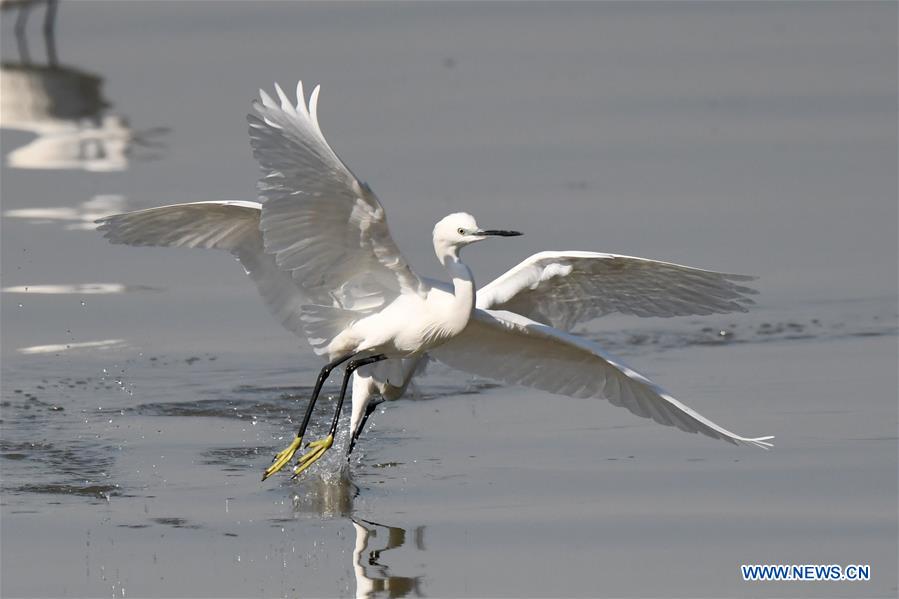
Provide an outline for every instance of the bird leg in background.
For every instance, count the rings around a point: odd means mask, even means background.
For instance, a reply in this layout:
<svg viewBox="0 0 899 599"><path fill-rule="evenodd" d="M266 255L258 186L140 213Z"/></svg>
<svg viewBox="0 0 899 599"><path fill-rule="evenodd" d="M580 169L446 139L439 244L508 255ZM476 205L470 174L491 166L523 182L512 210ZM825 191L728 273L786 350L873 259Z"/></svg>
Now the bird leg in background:
<svg viewBox="0 0 899 599"><path fill-rule="evenodd" d="M354 354L349 354L333 361L324 366L321 370L305 413L304 418L300 426L296 437L289 446L274 456L272 463L265 471L262 478L263 481L280 470L291 461L295 453L300 447L314 407L322 387L328 378L332 370L342 363L351 358Z"/></svg>
<svg viewBox="0 0 899 599"><path fill-rule="evenodd" d="M45 19L43 25L43 31L46 36L52 36L55 32L55 21L58 4L58 0L48 0L45 15Z"/></svg>
<svg viewBox="0 0 899 599"><path fill-rule="evenodd" d="M339 421L339 417L346 394L349 381L354 371L360 367L386 359L386 355L377 355L369 357L350 361L346 368L334 417L328 435L322 439L310 442L307 447L312 449L302 456L295 467L293 478L295 478L321 457L332 445Z"/></svg>
<svg viewBox="0 0 899 599"><path fill-rule="evenodd" d="M350 443L348 445L346 454L347 458L352 452L358 439L363 431L369 417L382 402L386 401L382 396L381 398L370 400L366 407L364 415L357 426L356 430L352 431Z"/></svg>

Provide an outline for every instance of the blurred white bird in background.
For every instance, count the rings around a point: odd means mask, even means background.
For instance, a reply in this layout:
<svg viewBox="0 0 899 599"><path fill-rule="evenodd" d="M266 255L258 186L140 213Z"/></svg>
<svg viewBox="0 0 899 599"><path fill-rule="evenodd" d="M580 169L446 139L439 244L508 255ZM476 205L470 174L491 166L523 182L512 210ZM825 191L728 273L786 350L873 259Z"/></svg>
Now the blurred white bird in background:
<svg viewBox="0 0 899 599"><path fill-rule="evenodd" d="M383 208L370 188L354 176L327 144L317 119L318 86L312 92L307 106L300 82L295 105L277 84L278 103L263 91L249 118L251 143L263 173L259 183L261 202L229 201L179 204L111 216L97 221L111 243L225 249L238 257L273 314L288 329L307 338L316 353L330 360L320 373L295 440L266 469L263 480L288 464L300 447L320 389L333 369L348 362L329 435L311 443L294 468L295 476L317 461L332 444L348 383L353 376L350 453L373 407L376 393L388 399L399 398L429 356L457 369L502 382L527 386L562 395L600 398L664 425L734 443L768 448L771 437L746 438L724 429L683 404L592 342L567 333L574 325L611 313L666 317L745 311L755 291L738 283L753 279L646 259L602 253L569 251L537 253L476 292L470 269L460 260L461 248L492 236L516 236L519 232L481 229L470 214L451 214L435 225L433 238L436 255L451 276L452 284L420 277L408 265L389 233Z"/></svg>
<svg viewBox="0 0 899 599"><path fill-rule="evenodd" d="M108 112L112 105L103 95L103 78L99 75L59 62L55 42L55 22L58 0L0 0L0 8L5 12L11 9L19 10L15 26L18 54L18 61L4 60L0 66L0 128L31 132L35 137L20 147L12 149L6 155L7 167L22 169L61 170L83 170L93 172L121 171L127 169L133 148L154 148L159 146L157 136L166 130L161 128L133 132L126 117ZM26 28L28 14L39 4L45 4L44 37L47 61L39 63L32 61Z"/></svg>

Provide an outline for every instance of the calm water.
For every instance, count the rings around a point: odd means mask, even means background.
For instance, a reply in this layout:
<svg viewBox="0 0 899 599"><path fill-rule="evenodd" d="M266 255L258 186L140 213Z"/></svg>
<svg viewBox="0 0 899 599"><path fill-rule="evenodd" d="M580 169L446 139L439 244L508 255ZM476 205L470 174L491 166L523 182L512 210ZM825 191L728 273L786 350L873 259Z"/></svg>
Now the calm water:
<svg viewBox="0 0 899 599"><path fill-rule="evenodd" d="M386 4L62 2L49 63L38 7L22 44L11 32L16 12L3 12L2 115L2 595L9 596L893 596L897 594L897 7L895 3ZM396 240L419 272L440 276L429 242L432 223L450 211L471 210L483 223L525 231L521 240L475 246L465 256L482 284L542 248L611 251L760 276L758 307L746 315L665 320L602 319L582 329L711 419L743 434L778 436L774 452L753 451L663 428L605 404L498 386L435 365L408 399L382 406L348 468L330 455L298 483L283 475L259 484L260 472L291 434L319 364L302 341L279 328L229 255L109 246L90 226L102 214L186 201L254 198L256 167L249 154L244 117L257 88L300 79L322 83L321 119L334 148L382 197ZM742 563L871 563L873 580L863 583L746 583L739 576ZM312 425L321 430L330 418L327 400Z"/></svg>

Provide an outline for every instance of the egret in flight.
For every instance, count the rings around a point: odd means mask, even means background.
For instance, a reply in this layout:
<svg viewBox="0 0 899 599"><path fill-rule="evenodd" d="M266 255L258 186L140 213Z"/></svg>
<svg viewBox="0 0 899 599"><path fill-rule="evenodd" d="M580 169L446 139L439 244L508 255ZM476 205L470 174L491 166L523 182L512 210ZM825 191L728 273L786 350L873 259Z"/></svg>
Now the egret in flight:
<svg viewBox="0 0 899 599"><path fill-rule="evenodd" d="M160 207L107 217L98 221L109 241L130 245L215 248L231 251L239 260L273 313L284 326L306 338L315 352L329 360L320 372L296 436L264 472L263 480L287 466L301 447L317 399L332 370L345 363L343 380L330 430L324 438L310 442L292 470L296 477L315 462L332 446L351 377L353 381L350 453L375 405L373 398L398 399L426 360L433 359L478 376L574 397L597 397L661 424L733 443L768 448L771 437L746 438L725 429L683 404L592 342L568 333L574 325L611 313L666 317L745 311L754 290L739 284L753 277L715 272L652 260L595 252L566 251L537 253L477 291L470 269L460 260L463 247L493 237L515 237L516 231L481 228L472 215L460 212L445 217L433 227L434 252L452 280L448 283L419 276L410 267L390 235L383 207L369 186L357 179L331 148L322 133L317 116L318 85L313 90L307 104L301 81L297 86L295 105L276 83L277 102L263 90L248 117L252 151L263 172L258 185L261 202L232 201L200 202Z"/></svg>

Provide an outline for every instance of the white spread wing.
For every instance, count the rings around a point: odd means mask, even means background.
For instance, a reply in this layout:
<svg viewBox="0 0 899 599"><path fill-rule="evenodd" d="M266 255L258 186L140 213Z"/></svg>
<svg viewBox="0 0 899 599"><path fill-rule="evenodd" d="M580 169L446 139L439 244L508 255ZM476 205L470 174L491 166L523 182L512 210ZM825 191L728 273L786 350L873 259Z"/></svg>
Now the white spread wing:
<svg viewBox="0 0 899 599"><path fill-rule="evenodd" d="M426 293L426 288L402 256L389 232L383 208L369 187L357 179L332 150L319 127L316 108L319 88L313 90L307 108L301 82L297 88L297 104L293 104L277 85L278 102L260 90L261 101L253 104L255 113L248 116L253 153L263 172L259 185L262 208L261 228L266 252L273 254L280 269L288 271L316 304L351 310L373 310L403 293Z"/></svg>
<svg viewBox="0 0 899 599"><path fill-rule="evenodd" d="M135 246L155 246L222 249L232 251L254 236L260 236L258 225L261 206L258 202L233 201L214 201L181 204L158 207L109 216L97 220L98 228L111 243Z"/></svg>
<svg viewBox="0 0 899 599"><path fill-rule="evenodd" d="M757 291L739 284L755 277L721 273L647 259L605 253L567 251L563 252L541 252L528 258L477 292L477 306L483 309L508 310L568 331L576 324L615 312L645 317L665 317L746 311L746 306L755 303L748 297Z"/></svg>
<svg viewBox="0 0 899 599"><path fill-rule="evenodd" d="M237 257L247 273L255 283L260 294L271 312L284 327L298 335L305 336L299 314L301 306L309 301L289 273L278 269L274 256L265 253L259 223L262 205L255 202L233 201L212 201L165 206L115 215L98 220L99 229L110 242L135 246L157 246L217 249L229 251Z"/></svg>
<svg viewBox="0 0 899 599"><path fill-rule="evenodd" d="M467 327L459 336L429 352L432 357L454 368L509 384L521 385L572 397L598 397L624 408L639 416L692 433L698 432L716 439L766 448L772 445L766 441L774 437L744 438L719 426L678 401L648 379L607 354L595 344L513 313L476 309Z"/></svg>

